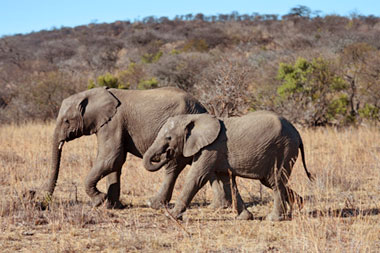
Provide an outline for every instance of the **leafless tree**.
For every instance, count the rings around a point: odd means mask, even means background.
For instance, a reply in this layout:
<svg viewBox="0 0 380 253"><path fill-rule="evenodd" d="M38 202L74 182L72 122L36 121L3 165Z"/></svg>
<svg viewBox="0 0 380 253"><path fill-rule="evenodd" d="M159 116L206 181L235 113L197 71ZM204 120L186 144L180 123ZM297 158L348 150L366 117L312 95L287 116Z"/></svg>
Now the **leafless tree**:
<svg viewBox="0 0 380 253"><path fill-rule="evenodd" d="M209 112L219 117L223 117L236 116L246 112L249 106L248 77L247 79L248 71L247 65L237 59L222 58L202 73L202 80L194 86L195 93L202 103L208 108Z"/></svg>

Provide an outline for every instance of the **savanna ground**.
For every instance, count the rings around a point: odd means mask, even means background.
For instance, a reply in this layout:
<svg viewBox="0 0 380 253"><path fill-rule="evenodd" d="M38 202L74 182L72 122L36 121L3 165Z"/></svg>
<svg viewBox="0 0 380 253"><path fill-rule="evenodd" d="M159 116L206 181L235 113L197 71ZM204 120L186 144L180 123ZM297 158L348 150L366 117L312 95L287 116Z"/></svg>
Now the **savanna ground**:
<svg viewBox="0 0 380 253"><path fill-rule="evenodd" d="M271 222L262 219L271 209L273 204L271 192L254 180L238 179L239 189L249 209L255 216L255 221L237 221L231 209L213 210L207 207L212 198L212 192L208 184L197 194L183 222L177 223L166 216L166 210L153 210L146 207L146 200L157 191L162 180L163 172L149 173L142 167L141 160L130 156L123 168L121 200L129 207L123 210L108 210L103 207L92 208L84 191L83 180L91 167L96 153L96 136L84 137L64 145L60 174L50 210L42 211L22 196L26 191L32 189L38 190L46 180L49 167L51 137L54 126L32 123L22 126L0 126L0 252L131 252L135 251L152 252L162 251L167 252L380 252L380 132L378 128L353 128L337 130L332 128L300 129L304 142L308 167L316 176L316 181L312 183L308 181L299 158L290 180L293 189L305 197L305 206L303 210L295 213L291 221ZM184 171L176 184L173 200L178 196L186 171ZM104 192L105 184L103 179L99 185Z"/></svg>

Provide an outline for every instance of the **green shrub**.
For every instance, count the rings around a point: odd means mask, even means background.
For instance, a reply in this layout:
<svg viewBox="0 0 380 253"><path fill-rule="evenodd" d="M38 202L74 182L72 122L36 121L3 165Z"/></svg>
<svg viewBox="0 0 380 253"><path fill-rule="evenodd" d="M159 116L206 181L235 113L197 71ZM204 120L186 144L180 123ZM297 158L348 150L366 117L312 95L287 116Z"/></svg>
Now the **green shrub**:
<svg viewBox="0 0 380 253"><path fill-rule="evenodd" d="M170 52L170 55L177 55L181 53L181 51L176 49L172 49Z"/></svg>
<svg viewBox="0 0 380 253"><path fill-rule="evenodd" d="M334 91L341 91L347 88L347 84L342 78L331 71L328 62L322 58L315 58L310 62L303 58L298 58L294 65L284 63L280 63L277 78L283 83L277 90L277 92L280 97L285 99L297 93L311 96L315 100L319 98L321 94L323 94Z"/></svg>
<svg viewBox="0 0 380 253"><path fill-rule="evenodd" d="M154 54L152 53L147 53L143 55L141 60L142 60L143 63L154 63L158 62L161 57L162 57L163 53L164 52L160 51Z"/></svg>
<svg viewBox="0 0 380 253"><path fill-rule="evenodd" d="M123 70L119 72L117 76L118 76L119 81L124 87L129 88L135 89L138 85L138 84L145 74L142 65L133 62L128 65L127 70Z"/></svg>
<svg viewBox="0 0 380 253"><path fill-rule="evenodd" d="M109 73L107 73L104 75L98 76L97 81L98 86L102 87L105 86L111 88L117 88L118 86L118 78Z"/></svg>
<svg viewBox="0 0 380 253"><path fill-rule="evenodd" d="M348 111L349 101L345 92L348 86L345 80L335 72L334 64L322 58L315 58L310 61L303 58L298 58L294 64L281 63L278 72L277 79L282 83L277 89L277 103L283 111L292 110L292 114L296 111L298 111L295 117L299 117L295 121L304 121L308 125L320 125L333 124L350 121ZM288 107L294 107L291 109Z"/></svg>
<svg viewBox="0 0 380 253"><path fill-rule="evenodd" d="M157 88L158 86L158 81L154 76L153 78L146 80L141 80L138 85L137 88L137 89L141 90Z"/></svg>
<svg viewBox="0 0 380 253"><path fill-rule="evenodd" d="M372 105L366 103L363 108L359 109L358 111L360 116L363 118L371 120L375 120L379 121L380 119L380 110L379 108Z"/></svg>
<svg viewBox="0 0 380 253"><path fill-rule="evenodd" d="M97 87L104 87L122 89L127 89L129 88L129 84L127 83L123 83L119 81L119 78L109 73L104 74L106 75L101 75L97 77L96 82L95 81L91 79L88 81L88 85L87 88L90 89Z"/></svg>

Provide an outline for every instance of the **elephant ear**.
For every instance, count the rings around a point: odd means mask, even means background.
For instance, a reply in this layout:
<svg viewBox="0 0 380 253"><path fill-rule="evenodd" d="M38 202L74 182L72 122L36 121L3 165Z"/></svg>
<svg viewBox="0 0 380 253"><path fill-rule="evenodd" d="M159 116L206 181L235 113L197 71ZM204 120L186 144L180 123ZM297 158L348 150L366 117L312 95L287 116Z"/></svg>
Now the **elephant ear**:
<svg viewBox="0 0 380 253"><path fill-rule="evenodd" d="M117 111L117 107L121 104L119 100L110 92L105 88L95 88L85 92L85 97L83 97L78 105L78 109L83 117L84 127L87 131L91 134L95 133L115 115Z"/></svg>
<svg viewBox="0 0 380 253"><path fill-rule="evenodd" d="M219 120L215 117L208 114L203 114L195 116L191 115L189 121L186 126L185 133L185 138L183 152L183 156L188 157L192 156L199 152L202 148L207 146L214 142L218 136L220 131L220 125Z"/></svg>

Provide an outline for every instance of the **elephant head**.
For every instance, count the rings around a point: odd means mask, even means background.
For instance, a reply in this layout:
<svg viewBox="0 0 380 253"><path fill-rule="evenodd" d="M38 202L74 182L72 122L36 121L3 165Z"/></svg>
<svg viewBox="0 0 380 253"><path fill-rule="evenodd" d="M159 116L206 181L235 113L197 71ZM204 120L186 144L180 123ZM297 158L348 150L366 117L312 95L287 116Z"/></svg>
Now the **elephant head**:
<svg viewBox="0 0 380 253"><path fill-rule="evenodd" d="M218 136L220 131L220 123L218 119L213 116L206 114L191 114L187 115L180 115L169 118L160 130L154 142L143 156L143 163L145 168L150 171L156 171L158 170L169 161L175 157L183 156L186 157L190 157L199 152L202 148L207 146L214 142ZM159 157L159 162L155 164L151 163L157 160Z"/></svg>
<svg viewBox="0 0 380 253"><path fill-rule="evenodd" d="M75 139L84 135L90 135L96 132L114 116L120 103L120 101L111 93L107 89L101 88L94 88L96 89L87 90L73 95L63 100L57 119L55 130L53 136L51 170L50 177L46 189L49 195L53 194L58 177L62 147L65 142Z"/></svg>

